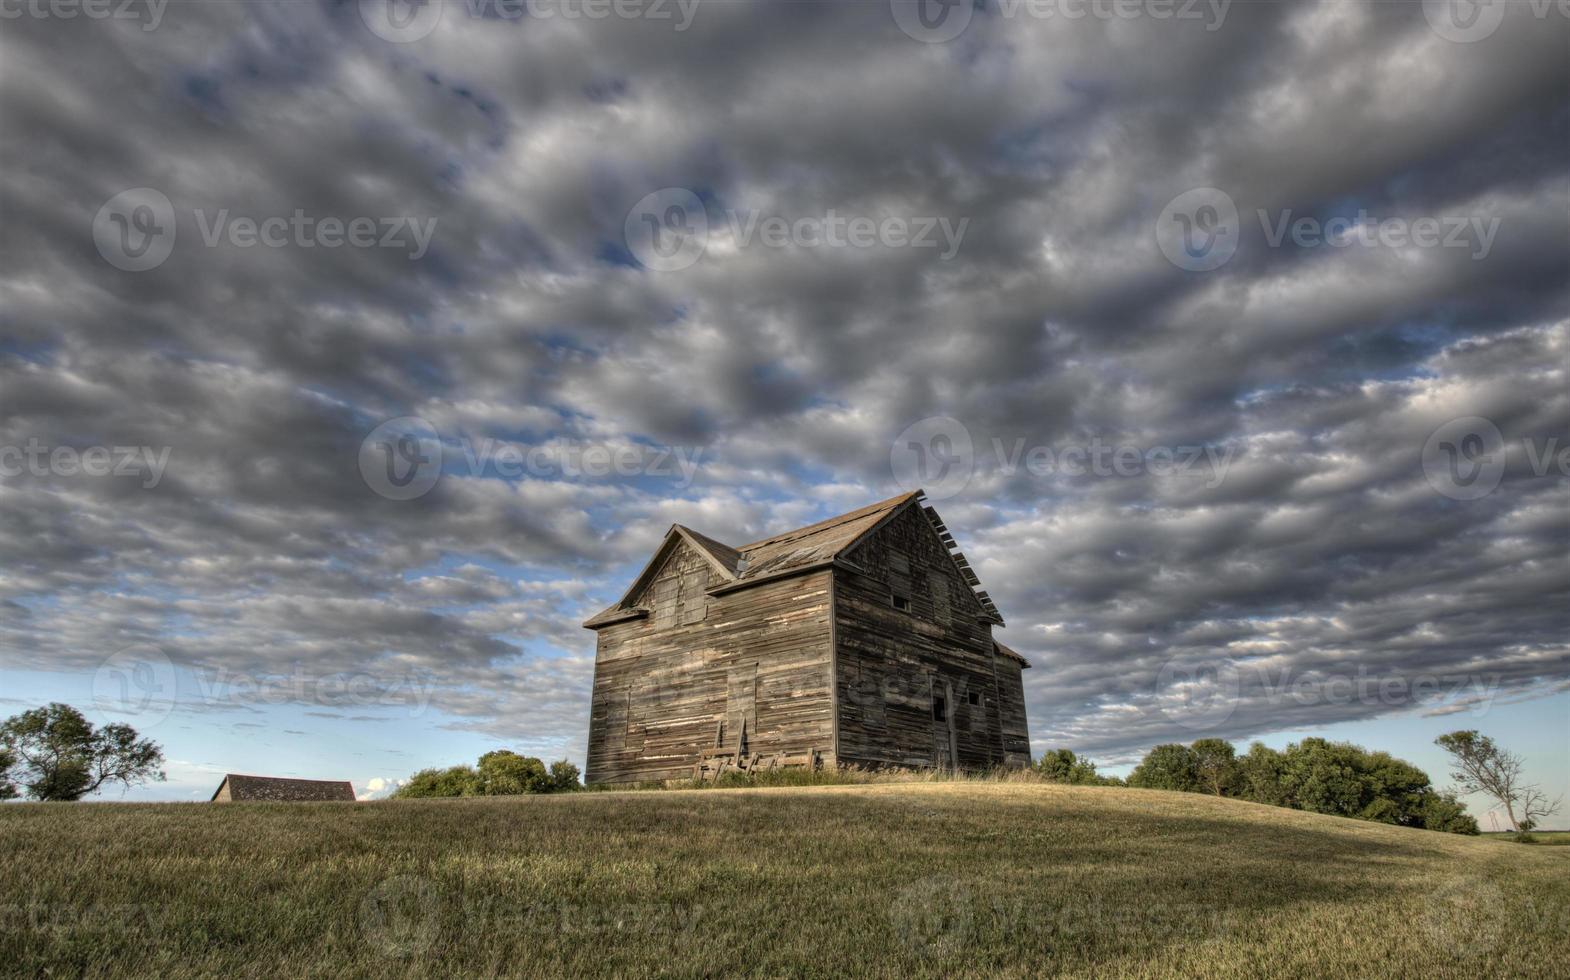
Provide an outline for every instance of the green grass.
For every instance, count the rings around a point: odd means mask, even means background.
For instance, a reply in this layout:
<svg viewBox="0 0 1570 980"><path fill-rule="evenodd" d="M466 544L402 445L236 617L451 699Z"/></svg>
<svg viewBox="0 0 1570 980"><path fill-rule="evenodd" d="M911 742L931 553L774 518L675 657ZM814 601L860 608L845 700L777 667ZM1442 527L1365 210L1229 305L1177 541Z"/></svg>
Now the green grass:
<svg viewBox="0 0 1570 980"><path fill-rule="evenodd" d="M333 804L13 805L0 808L0 970L22 975L515 975L1017 976L1566 976L1570 852L1398 828L1194 795L1108 788L957 782Z"/></svg>
<svg viewBox="0 0 1570 980"><path fill-rule="evenodd" d="M1515 843L1524 843L1538 845L1570 845L1570 831L1533 831L1529 834L1530 840L1524 841L1516 841L1517 834L1511 830L1502 832L1485 832L1483 836L1493 840L1499 840Z"/></svg>

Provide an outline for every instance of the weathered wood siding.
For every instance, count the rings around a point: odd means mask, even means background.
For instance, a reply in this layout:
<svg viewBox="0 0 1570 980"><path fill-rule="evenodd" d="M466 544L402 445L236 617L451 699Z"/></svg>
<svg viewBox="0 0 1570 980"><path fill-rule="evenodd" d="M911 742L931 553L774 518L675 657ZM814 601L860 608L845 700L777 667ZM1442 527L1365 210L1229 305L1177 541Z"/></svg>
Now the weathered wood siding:
<svg viewBox="0 0 1570 980"><path fill-rule="evenodd" d="M974 594L960 577L945 547L919 507L907 507L846 555L834 574L839 702L837 759L846 764L982 769L1005 763L1029 764L1028 745L1022 758L1005 750L1005 731L1023 730L1024 709L1018 664L994 654L991 626ZM894 597L905 599L908 609L896 608Z"/></svg>
<svg viewBox="0 0 1570 980"><path fill-rule="evenodd" d="M1032 764L1021 665L1012 658L1000 657L996 661L1000 700L1001 725L1006 765L1024 767Z"/></svg>
<svg viewBox="0 0 1570 980"><path fill-rule="evenodd" d="M717 745L735 746L745 732L747 752L795 755L816 749L832 762L832 701L830 685L830 575L825 571L795 576L712 597L704 593L722 581L717 570L684 541L673 548L635 603L651 608L649 617L605 626L598 630L586 776L588 784L690 777L701 752Z"/></svg>

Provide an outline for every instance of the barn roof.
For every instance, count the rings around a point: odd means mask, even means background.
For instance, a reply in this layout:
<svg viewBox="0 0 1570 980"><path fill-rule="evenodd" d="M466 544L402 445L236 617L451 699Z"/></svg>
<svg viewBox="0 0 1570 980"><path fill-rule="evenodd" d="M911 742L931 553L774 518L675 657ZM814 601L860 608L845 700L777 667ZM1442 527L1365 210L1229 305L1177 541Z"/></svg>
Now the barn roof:
<svg viewBox="0 0 1570 980"><path fill-rule="evenodd" d="M755 582L829 565L907 505L916 505L924 496L919 490L890 498L835 517L733 548L680 524L673 525L652 558L619 601L582 624L591 629L646 615L648 610L631 602L658 570L667 552L680 540L689 542L715 566L725 580L711 591L716 594L743 588ZM960 553L952 551L960 570L994 621L1001 625L1001 619ZM952 550L952 538L930 507L923 510ZM1009 650L1013 658L1024 659Z"/></svg>
<svg viewBox="0 0 1570 980"><path fill-rule="evenodd" d="M741 546L738 551L746 563L744 570L738 575L738 579L755 579L795 568L823 564L842 554L885 519L891 516L904 505L920 496L919 491L895 497L810 525Z"/></svg>
<svg viewBox="0 0 1570 980"><path fill-rule="evenodd" d="M345 781L311 780L235 774L227 774L210 800L216 799L226 783L230 790L230 799L237 801L352 801L356 799L351 782Z"/></svg>

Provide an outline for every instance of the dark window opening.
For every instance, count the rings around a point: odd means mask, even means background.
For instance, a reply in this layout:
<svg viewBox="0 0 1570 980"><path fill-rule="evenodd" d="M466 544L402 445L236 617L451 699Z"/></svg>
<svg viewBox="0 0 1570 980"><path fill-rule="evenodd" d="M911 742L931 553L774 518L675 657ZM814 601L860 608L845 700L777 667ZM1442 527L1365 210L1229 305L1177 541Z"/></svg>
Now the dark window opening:
<svg viewBox="0 0 1570 980"><path fill-rule="evenodd" d="M947 707L945 697L938 695L934 695L932 708L933 720L941 722L947 721Z"/></svg>
<svg viewBox="0 0 1570 980"><path fill-rule="evenodd" d="M979 705L980 701L980 696L978 692L970 692L968 696L969 705Z"/></svg>
<svg viewBox="0 0 1570 980"><path fill-rule="evenodd" d="M896 610L905 611L909 611L910 607L910 603L908 598L900 595L892 595L892 602L893 606Z"/></svg>

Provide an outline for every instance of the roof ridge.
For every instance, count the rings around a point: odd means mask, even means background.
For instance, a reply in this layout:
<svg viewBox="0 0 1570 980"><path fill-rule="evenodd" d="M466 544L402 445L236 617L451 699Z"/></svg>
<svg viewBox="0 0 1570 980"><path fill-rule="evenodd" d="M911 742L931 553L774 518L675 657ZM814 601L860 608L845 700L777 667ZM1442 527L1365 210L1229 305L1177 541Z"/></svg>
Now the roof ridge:
<svg viewBox="0 0 1570 980"><path fill-rule="evenodd" d="M826 518L820 521L778 533L769 537L750 542L736 547L737 551L744 551L779 541L786 538L826 529L835 525L861 519L879 510L890 509L923 492L918 490L905 493L847 512Z"/></svg>
<svg viewBox="0 0 1570 980"><path fill-rule="evenodd" d="M694 544L708 553L710 558L723 567L728 575L734 576L737 570L737 565L741 557L740 553L736 548L677 522L672 528L684 535Z"/></svg>
<svg viewBox="0 0 1570 980"><path fill-rule="evenodd" d="M674 526L682 529L705 544L710 544L734 551L739 550L734 547L713 537L684 524L678 522Z"/></svg>

